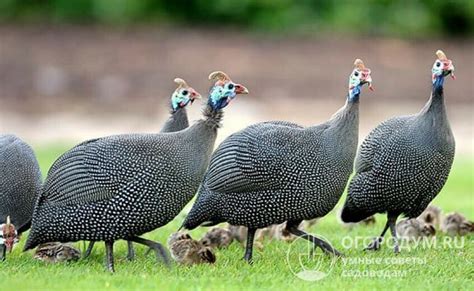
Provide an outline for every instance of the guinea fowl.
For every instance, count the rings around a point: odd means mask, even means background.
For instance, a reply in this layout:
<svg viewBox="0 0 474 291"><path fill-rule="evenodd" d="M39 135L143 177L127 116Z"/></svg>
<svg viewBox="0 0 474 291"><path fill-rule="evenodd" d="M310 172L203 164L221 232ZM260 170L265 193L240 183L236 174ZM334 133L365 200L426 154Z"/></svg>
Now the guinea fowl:
<svg viewBox="0 0 474 291"><path fill-rule="evenodd" d="M0 236L0 261L5 259L6 251L11 251L15 242L19 241L19 236L30 227L35 201L41 190L41 172L35 155L31 147L14 135L0 135Z"/></svg>
<svg viewBox="0 0 474 291"><path fill-rule="evenodd" d="M183 79L179 78L175 78L174 82L178 84L178 88L174 91L171 97L170 105L171 109L170 116L163 126L160 132L164 133L169 132L174 132L182 130L188 127L189 123L186 108L187 104L192 104L195 100L201 98L201 95L193 88L188 85ZM128 249L127 260L133 260L134 256L134 249L131 241L128 241L127 244ZM88 257L91 254L94 244L92 240L84 254L84 258Z"/></svg>
<svg viewBox="0 0 474 291"><path fill-rule="evenodd" d="M192 239L190 235L186 233L177 232L177 233L172 234L168 240L168 246L170 250L172 258L179 264L188 265L207 263L212 264L216 262L216 258L210 246L203 245L202 242Z"/></svg>
<svg viewBox="0 0 474 291"><path fill-rule="evenodd" d="M405 239L409 240L413 240L415 241L427 237L434 236L436 233L434 226L416 218L410 219L405 219L398 222L396 226L396 231L398 236Z"/></svg>
<svg viewBox="0 0 474 291"><path fill-rule="evenodd" d="M208 247L221 249L222 248L227 248L233 241L233 236L231 232L229 230L221 228L215 227L217 228L213 228L206 233L203 238L200 239L201 244Z"/></svg>
<svg viewBox="0 0 474 291"><path fill-rule="evenodd" d="M439 227L441 220L441 214L442 210L438 207L433 205L429 205L421 214L418 218L420 220L435 227Z"/></svg>
<svg viewBox="0 0 474 291"><path fill-rule="evenodd" d="M446 181L450 171L454 156L455 144L447 116L444 101L443 85L445 77L453 73L454 68L452 63L441 50L437 50L437 58L432 69L432 91L430 99L420 112L413 115L397 117L385 121L372 131L362 143L356 161L356 173L349 186L348 195L341 216L343 222L357 222L376 213L387 213L387 222L380 236L374 239L366 249L371 250L378 250L385 233L389 227L394 241L394 250L397 254L399 250L396 235L396 220L402 213L409 218L417 218L441 190Z"/></svg>
<svg viewBox="0 0 474 291"><path fill-rule="evenodd" d="M441 224L441 230L446 234L450 236L454 236L458 235L463 236L468 234L474 232L474 222L469 220L464 216L459 213L455 212L447 215L443 220Z"/></svg>
<svg viewBox="0 0 474 291"><path fill-rule="evenodd" d="M166 264L170 262L163 246L159 243L139 237L170 222L194 196L208 165L223 114L223 109L238 94L249 93L245 87L234 83L224 72L214 72L208 77L215 82L210 91L208 101L203 112L204 118L184 130L172 133L116 135L87 141L78 145L61 156L52 166L44 185L44 189L35 207L31 232L25 245L25 250L29 250L42 243L58 241L65 242L82 240L91 241L105 241L107 262L107 268L113 272L113 242L122 239L149 246L154 250L157 257L162 257Z"/></svg>
<svg viewBox="0 0 474 291"><path fill-rule="evenodd" d="M254 237L257 230L273 224L280 224L287 221L286 229L294 235L308 240L328 253L340 254L327 243L299 229L298 226L302 221L324 216L335 206L343 192L352 170L354 157L357 149L359 96L364 83L371 83L370 70L365 67L362 61L358 59L355 63L355 68L350 76L349 89L346 104L325 123L305 128L293 123L281 121L258 123L233 134L221 143L213 155L210 165L199 191L197 199L183 224L184 228L192 230L200 225L209 226L222 222L249 227L244 260L251 262Z"/></svg>
<svg viewBox="0 0 474 291"><path fill-rule="evenodd" d="M41 244L35 251L34 258L41 261L51 263L57 263L73 261L77 261L80 257L80 251L75 248L69 244L64 244L56 242L51 242L49 243Z"/></svg>

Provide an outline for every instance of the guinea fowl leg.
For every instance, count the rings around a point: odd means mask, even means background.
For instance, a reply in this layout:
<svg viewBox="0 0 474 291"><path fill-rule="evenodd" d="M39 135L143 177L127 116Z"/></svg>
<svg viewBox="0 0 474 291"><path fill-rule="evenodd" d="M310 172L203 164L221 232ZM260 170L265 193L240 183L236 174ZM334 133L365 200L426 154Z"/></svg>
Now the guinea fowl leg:
<svg viewBox="0 0 474 291"><path fill-rule="evenodd" d="M400 252L399 247L398 240L396 232L396 222L398 215L396 216L389 216L388 221L392 237L394 241L394 251L397 255Z"/></svg>
<svg viewBox="0 0 474 291"><path fill-rule="evenodd" d="M290 233L294 235L305 239L313 243L315 247L319 247L320 248L325 252L329 254L332 254L336 256L342 256L342 253L341 253L332 247L329 243L303 231L299 229L298 228L298 227L301 222L302 221L293 222L289 222L288 220L286 227L286 228Z"/></svg>
<svg viewBox="0 0 474 291"><path fill-rule="evenodd" d="M0 244L0 261L4 261L6 258L6 246L4 244Z"/></svg>
<svg viewBox="0 0 474 291"><path fill-rule="evenodd" d="M253 246L255 234L257 229L252 228L248 228L247 238L246 247L245 253L243 259L247 261L250 264L252 264L252 260Z"/></svg>
<svg viewBox="0 0 474 291"><path fill-rule="evenodd" d="M106 266L109 271L113 273L114 271L115 273L114 267L113 248L114 241L107 241L105 242L106 252Z"/></svg>
<svg viewBox="0 0 474 291"><path fill-rule="evenodd" d="M132 241L149 247L154 251L157 258L161 257L166 266L170 266L170 260L167 253L165 249L160 243L149 240L139 237L132 237L127 240Z"/></svg>
<svg viewBox="0 0 474 291"><path fill-rule="evenodd" d="M89 257L93 249L95 242L93 241L92 240L89 244L89 245L84 253L83 258L85 258Z"/></svg>
<svg viewBox="0 0 474 291"><path fill-rule="evenodd" d="M133 243L131 241L127 241L128 252L127 255L127 260L132 261L134 260L135 255L134 246L133 248Z"/></svg>
<svg viewBox="0 0 474 291"><path fill-rule="evenodd" d="M380 249L380 246L383 240L383 238L385 234L389 228L392 229L391 225L395 226L395 223L398 216L390 215L391 214L387 215L387 221L385 226L380 236L375 238L364 250L369 251L375 251Z"/></svg>

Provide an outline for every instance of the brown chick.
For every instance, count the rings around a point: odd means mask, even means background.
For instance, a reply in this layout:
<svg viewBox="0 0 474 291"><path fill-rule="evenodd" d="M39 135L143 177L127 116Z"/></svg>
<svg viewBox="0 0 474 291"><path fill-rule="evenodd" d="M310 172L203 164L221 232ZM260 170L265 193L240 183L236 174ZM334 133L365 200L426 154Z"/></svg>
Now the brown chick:
<svg viewBox="0 0 474 291"><path fill-rule="evenodd" d="M420 220L414 218L412 219L406 219L402 220L397 223L396 228L397 233L400 238L415 240L423 237L427 237L434 236L436 232L434 226L426 223Z"/></svg>
<svg viewBox="0 0 474 291"><path fill-rule="evenodd" d="M474 232L474 222L468 220L460 213L455 212L447 215L443 220L441 224L441 230L448 235L453 236L459 235L462 236Z"/></svg>
<svg viewBox="0 0 474 291"><path fill-rule="evenodd" d="M441 218L441 208L438 207L433 205L429 205L418 218L420 220L435 227L439 227L440 226Z"/></svg>
<svg viewBox="0 0 474 291"><path fill-rule="evenodd" d="M171 256L178 264L189 265L199 264L206 263L215 264L216 258L210 247L203 246L202 243L191 238L190 234L178 232L171 235L168 241L168 246L171 252Z"/></svg>
<svg viewBox="0 0 474 291"><path fill-rule="evenodd" d="M77 261L81 256L81 252L69 244L64 244L57 242L49 242L51 243L40 244L37 248L34 254L34 258L45 262L52 263L56 263L73 261Z"/></svg>
<svg viewBox="0 0 474 291"><path fill-rule="evenodd" d="M207 246L213 248L225 248L229 246L233 241L233 237L231 232L229 230L221 228L216 227L208 231L200 241L204 246Z"/></svg>

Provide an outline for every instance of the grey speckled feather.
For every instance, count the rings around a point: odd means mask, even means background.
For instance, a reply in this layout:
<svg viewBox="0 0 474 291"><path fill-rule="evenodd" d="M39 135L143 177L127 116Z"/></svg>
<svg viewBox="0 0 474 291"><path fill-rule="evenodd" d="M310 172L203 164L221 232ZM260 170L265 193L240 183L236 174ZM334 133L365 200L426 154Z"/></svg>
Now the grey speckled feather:
<svg viewBox="0 0 474 291"><path fill-rule="evenodd" d="M244 225L251 228L261 228L273 224L278 224L288 220L295 221L324 216L333 208L341 196L353 167L353 160L356 153L358 133L358 100L353 102L349 101L330 120L323 124L306 128L287 122L266 122L253 125L233 134L224 141L214 153L196 202L183 225L186 229L192 229L204 223L213 224L226 221L234 225Z"/></svg>
<svg viewBox="0 0 474 291"><path fill-rule="evenodd" d="M31 219L36 198L41 193L41 172L35 155L31 147L14 135L0 135L0 224L5 222L7 216L10 216L12 222L18 229L29 223Z"/></svg>

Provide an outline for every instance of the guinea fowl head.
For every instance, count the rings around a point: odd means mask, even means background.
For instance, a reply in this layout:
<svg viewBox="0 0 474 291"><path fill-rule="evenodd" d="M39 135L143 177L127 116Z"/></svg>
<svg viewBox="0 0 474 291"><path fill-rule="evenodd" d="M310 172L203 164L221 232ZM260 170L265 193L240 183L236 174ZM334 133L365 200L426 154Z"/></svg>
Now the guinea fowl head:
<svg viewBox="0 0 474 291"><path fill-rule="evenodd" d="M368 84L369 89L373 91L371 74L371 70L365 66L361 59L356 59L354 63L355 68L354 69L349 77L349 99L357 99L361 91L361 87L365 84Z"/></svg>
<svg viewBox="0 0 474 291"><path fill-rule="evenodd" d="M237 94L247 94L249 93L247 88L240 84L233 82L227 74L221 71L214 71L209 76L209 80L213 81L215 82L211 88L209 94L208 104L215 110L221 109L225 107L235 98Z"/></svg>
<svg viewBox="0 0 474 291"><path fill-rule="evenodd" d="M192 104L193 103L195 99L197 99L201 98L201 95L194 89L187 84L183 79L179 78L174 78L174 82L178 84L178 88L173 92L171 99L172 110L176 112L179 108L183 108L186 106L190 103Z"/></svg>
<svg viewBox="0 0 474 291"><path fill-rule="evenodd" d="M451 75L452 78L455 79L454 72L454 66L451 60L448 59L445 54L441 49L436 52L437 58L432 68L432 82L435 84L440 81L442 86L442 81L446 76Z"/></svg>
<svg viewBox="0 0 474 291"><path fill-rule="evenodd" d="M10 216L7 216L6 222L5 223L0 225L0 231L1 229L0 236L0 244L4 244L6 247L7 251L11 252L11 251L13 247L14 243L18 242L18 235L14 225L12 224L10 220Z"/></svg>

